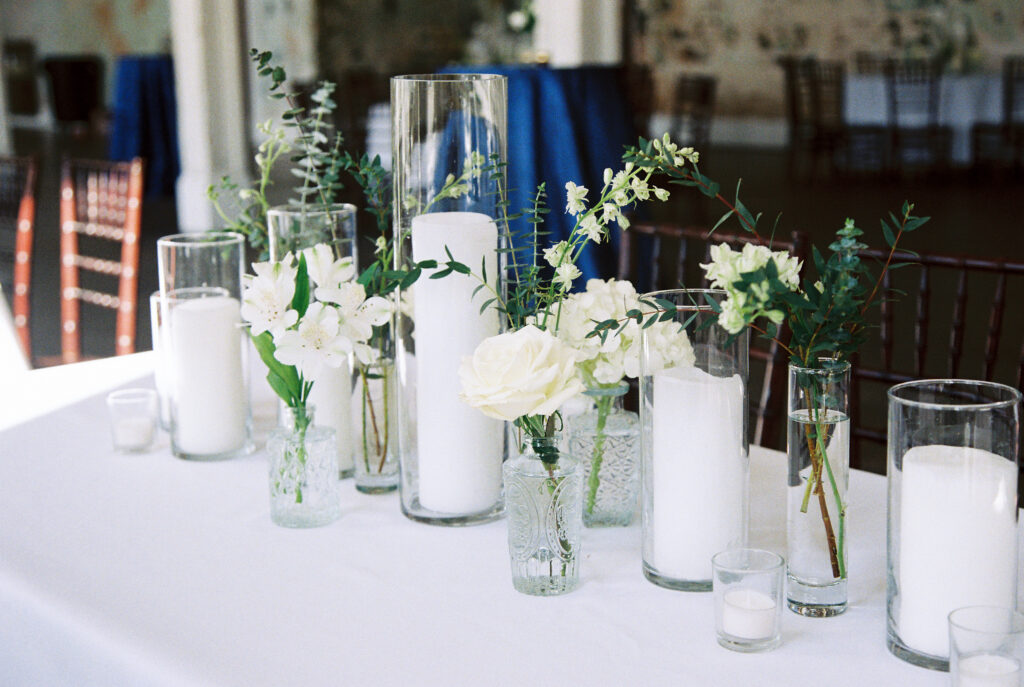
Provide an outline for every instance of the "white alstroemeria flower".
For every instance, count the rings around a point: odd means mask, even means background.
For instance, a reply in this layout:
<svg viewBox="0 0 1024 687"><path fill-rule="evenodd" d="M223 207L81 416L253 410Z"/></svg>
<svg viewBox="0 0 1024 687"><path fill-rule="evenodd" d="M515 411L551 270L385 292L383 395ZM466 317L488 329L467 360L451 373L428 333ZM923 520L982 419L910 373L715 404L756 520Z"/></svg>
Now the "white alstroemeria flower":
<svg viewBox="0 0 1024 687"><path fill-rule="evenodd" d="M583 275L574 263L568 262L560 265L556 268L556 273L552 280L554 284L558 285L562 291L567 291L571 289L573 281Z"/></svg>
<svg viewBox="0 0 1024 687"><path fill-rule="evenodd" d="M256 336L267 331L275 335L294 325L298 318L298 313L290 307L294 297L296 268L292 267L290 257L287 261L274 263L266 262L253 264L255 276L245 275L240 313L243 318L250 323L252 335Z"/></svg>
<svg viewBox="0 0 1024 687"><path fill-rule="evenodd" d="M287 330L274 337L275 348L274 357L284 365L294 365L303 377L309 380L316 380L325 367L337 368L346 361L348 355L353 349L352 340L340 335L340 325L338 313L334 308L325 306L321 303L312 302L294 330Z"/></svg>
<svg viewBox="0 0 1024 687"><path fill-rule="evenodd" d="M326 244L321 243L311 248L303 249L302 253L306 260L307 268L310 279L317 287L330 289L344 282L350 281L355 275L355 268L351 257L335 259L332 249ZM320 300L324 299L317 296Z"/></svg>
<svg viewBox="0 0 1024 687"><path fill-rule="evenodd" d="M558 267L568 256L568 251L569 247L568 242L563 240L545 249L543 254L545 261L553 267Z"/></svg>
<svg viewBox="0 0 1024 687"><path fill-rule="evenodd" d="M343 314L356 312L366 298L365 289L362 284L352 281L348 281L339 284L332 288L318 288L315 293L318 300L339 306Z"/></svg>
<svg viewBox="0 0 1024 687"><path fill-rule="evenodd" d="M383 325L389 322L393 308L391 302L385 298L374 296L362 302L354 312L342 310L341 315L341 333L354 341L353 349L357 359L362 364L370 364L377 358L378 352L364 342L372 336L373 327Z"/></svg>
<svg viewBox="0 0 1024 687"><path fill-rule="evenodd" d="M585 210L585 203L588 191L586 187L576 185L574 182L570 181L565 185L567 198L566 212L572 215L577 215Z"/></svg>
<svg viewBox="0 0 1024 687"><path fill-rule="evenodd" d="M587 236L587 238L595 243L600 243L603 237L604 231L595 213L590 213L581 220L578 230Z"/></svg>

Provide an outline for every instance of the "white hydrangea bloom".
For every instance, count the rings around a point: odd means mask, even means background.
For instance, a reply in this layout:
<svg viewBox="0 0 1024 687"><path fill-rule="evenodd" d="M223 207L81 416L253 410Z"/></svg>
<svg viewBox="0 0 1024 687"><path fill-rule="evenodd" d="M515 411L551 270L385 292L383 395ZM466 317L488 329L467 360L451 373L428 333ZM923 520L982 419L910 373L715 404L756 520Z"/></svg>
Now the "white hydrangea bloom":
<svg viewBox="0 0 1024 687"><path fill-rule="evenodd" d="M641 302L632 284L628 281L591 279L587 283L586 290L569 296L551 308L558 320L557 336L577 352L578 371L587 386L605 386L617 384L625 377L638 377L640 372L640 350L641 328L633 319L626 322L626 313L632 309L649 310ZM694 361L687 336L675 322L657 323L646 330L657 369L674 365L692 365ZM603 341L599 336L587 337L597 322L610 319L626 323L620 332L608 334Z"/></svg>

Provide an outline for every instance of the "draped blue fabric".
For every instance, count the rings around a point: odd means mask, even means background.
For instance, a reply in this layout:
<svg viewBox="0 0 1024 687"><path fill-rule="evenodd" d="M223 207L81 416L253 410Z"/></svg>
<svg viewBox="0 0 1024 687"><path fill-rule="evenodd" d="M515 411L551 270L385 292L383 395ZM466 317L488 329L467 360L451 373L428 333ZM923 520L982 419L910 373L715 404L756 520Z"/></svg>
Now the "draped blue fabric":
<svg viewBox="0 0 1024 687"><path fill-rule="evenodd" d="M588 200L595 202L600 189L604 168L620 169L623 146L636 142L627 104L618 81L618 70L613 67L591 67L556 69L539 66L455 66L442 69L442 73L492 73L508 77L508 176L510 213L530 207L539 182L545 182L550 212L546 217L545 230L549 232L546 243L553 243L568 237L575 223L574 218L565 213L565 183L571 181L589 188ZM578 264L585 278L608 277L614 274L619 235L614 230L610 245L588 246Z"/></svg>
<svg viewBox="0 0 1024 687"><path fill-rule="evenodd" d="M108 155L111 160L130 160L138 155L146 160L145 184L147 196L168 195L173 194L175 181L180 171L177 135L173 63L169 55L131 55L118 58L115 79L115 94L112 127L108 147Z"/></svg>

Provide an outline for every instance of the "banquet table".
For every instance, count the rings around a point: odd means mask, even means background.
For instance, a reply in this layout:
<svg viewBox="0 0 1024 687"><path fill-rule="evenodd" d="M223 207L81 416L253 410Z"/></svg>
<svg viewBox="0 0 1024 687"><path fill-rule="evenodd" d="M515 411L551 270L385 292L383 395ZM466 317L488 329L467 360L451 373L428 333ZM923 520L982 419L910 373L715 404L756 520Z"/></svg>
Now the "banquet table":
<svg viewBox="0 0 1024 687"><path fill-rule="evenodd" d="M57 409L39 400L28 405L38 413L0 431L0 685L549 685L866 685L936 686L949 684L947 675L912 666L890 656L885 646L885 478L853 470L850 489L850 610L832 619L807 619L784 611L782 647L768 653L747 655L724 650L714 641L712 595L671 591L646 582L641 572L639 527L585 530L580 589L559 598L537 598L516 593L511 586L504 521L464 529L417 525L401 515L397 493L374 496L357 493L350 479L340 484L344 512L337 522L315 530L288 530L270 524L266 460L262 453L223 462L194 464L171 457L166 436L149 453L128 455L112 452L104 398L107 389L126 384L152 386L150 353L62 367L66 384L35 381L30 371L2 389L8 398L41 384L73 401ZM784 455L752 446L752 544L784 551Z"/></svg>
<svg viewBox="0 0 1024 687"><path fill-rule="evenodd" d="M1002 82L999 74L948 74L941 77L939 87L939 100L938 123L952 128L952 159L957 165L968 165L972 162L971 127L978 122L998 123L1002 117ZM847 77L845 88L845 120L848 125L888 125L888 108L885 79L884 75L851 75ZM907 126L921 126L927 123L907 120L900 123Z"/></svg>

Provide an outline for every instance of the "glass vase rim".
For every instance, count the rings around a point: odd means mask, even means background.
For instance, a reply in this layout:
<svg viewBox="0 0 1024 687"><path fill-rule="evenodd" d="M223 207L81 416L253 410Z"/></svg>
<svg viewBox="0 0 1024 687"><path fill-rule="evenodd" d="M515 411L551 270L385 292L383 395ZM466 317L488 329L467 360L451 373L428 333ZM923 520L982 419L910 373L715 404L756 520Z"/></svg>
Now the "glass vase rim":
<svg viewBox="0 0 1024 687"><path fill-rule="evenodd" d="M357 214L358 209L354 204L341 202L324 205L315 205L311 206L303 203L290 202L272 206L266 210L269 217L270 213L285 214L299 214L305 216L317 216L328 215L336 213L343 213L345 216Z"/></svg>
<svg viewBox="0 0 1024 687"><path fill-rule="evenodd" d="M602 385L588 386L582 393L589 397L605 397L610 396L617 397L625 395L629 389L629 383L623 379L611 385Z"/></svg>
<svg viewBox="0 0 1024 687"><path fill-rule="evenodd" d="M1024 612L1009 607L989 605L973 605L956 608L947 615L947 620L950 626L974 634L996 636L1024 634ZM1011 621L1011 629L999 630L980 629L976 626L971 626L964 624L964 620L955 617L979 612L980 611L999 611L1007 620Z"/></svg>
<svg viewBox="0 0 1024 687"><path fill-rule="evenodd" d="M206 285L200 286L183 287L160 292L160 302L176 303L180 301L190 300L198 298L215 297L232 297L231 290L221 286Z"/></svg>
<svg viewBox="0 0 1024 687"><path fill-rule="evenodd" d="M970 410L1003 408L1021 404L1022 393L1013 387L1000 383L980 380L948 379L932 379L912 380L892 386L887 392L888 402L916 408L939 410ZM985 401L956 403L952 402L924 401L907 398L902 395L906 390L945 386L984 389L1003 394L1005 398Z"/></svg>
<svg viewBox="0 0 1024 687"><path fill-rule="evenodd" d="M499 74L484 72L462 73L434 74L427 73L396 75L391 77L391 82L412 83L451 83L485 81L496 81L507 80L507 76Z"/></svg>
<svg viewBox="0 0 1024 687"><path fill-rule="evenodd" d="M785 564L785 559L778 553L765 549L746 547L725 549L713 555L711 560L713 568L718 571L734 573L768 573L781 569ZM759 565L749 564L745 565L730 559L740 556L747 560L754 556L764 562Z"/></svg>
<svg viewBox="0 0 1024 687"><path fill-rule="evenodd" d="M820 367L808 367L789 362L789 367L791 371L797 371L803 374L820 375L829 375L842 374L847 372L851 369L852 365L848 360L836 360L829 358L819 358Z"/></svg>
<svg viewBox="0 0 1024 687"><path fill-rule="evenodd" d="M186 245L199 245L215 247L229 246L238 244L244 245L245 238L243 234L231 231L201 231L199 232L182 232L168 235L158 238L157 243L159 247Z"/></svg>
<svg viewBox="0 0 1024 687"><path fill-rule="evenodd" d="M155 404L157 400L157 393L154 389L142 387L126 387L128 388L117 389L109 393L106 398L108 405L115 405L130 404L139 401L144 401Z"/></svg>
<svg viewBox="0 0 1024 687"><path fill-rule="evenodd" d="M656 298L663 298L666 300L674 300L665 296L687 294L706 294L715 296L717 300L723 300L727 297L727 293L724 289L710 288L678 288L676 289L666 289L649 292L639 295L640 300ZM705 300L698 303L690 303L682 305L676 304L677 309L681 309L703 311L713 311L713 308Z"/></svg>

